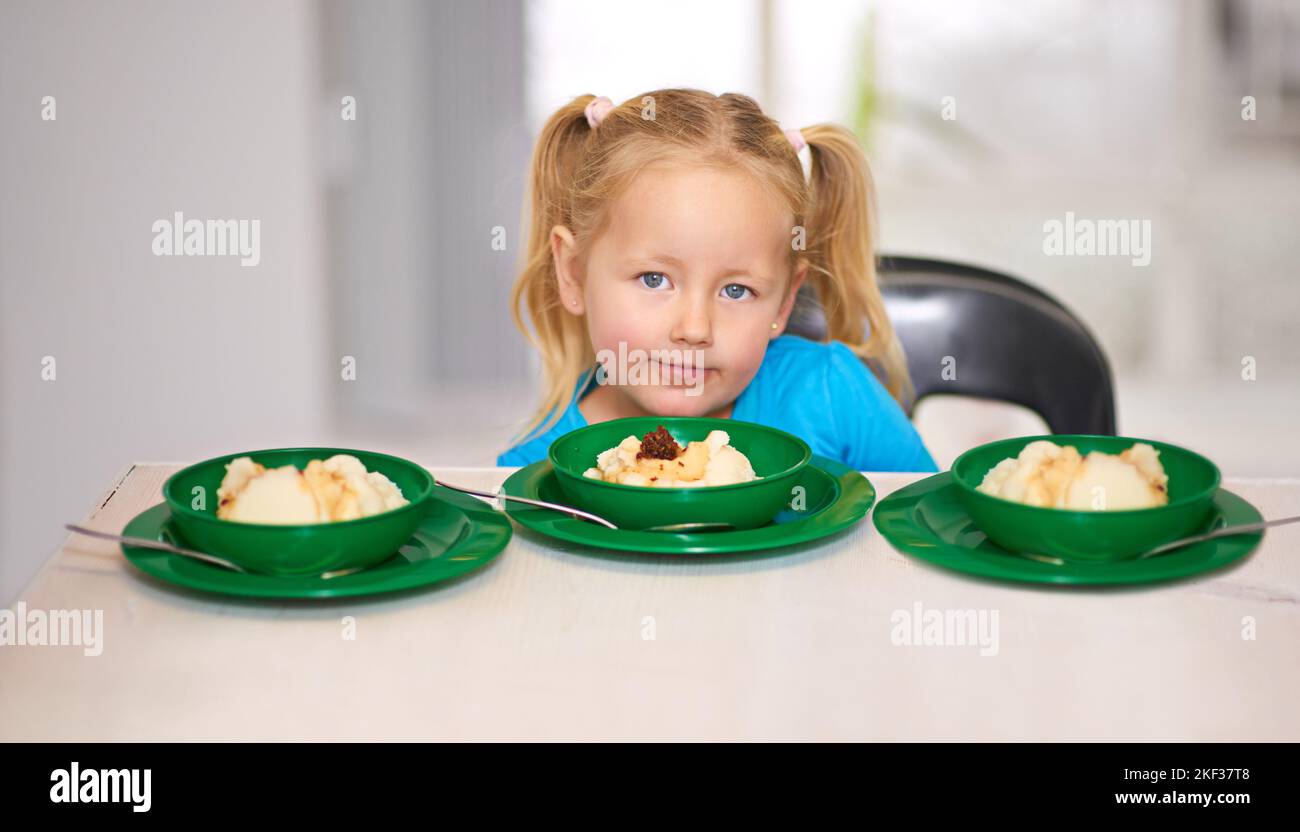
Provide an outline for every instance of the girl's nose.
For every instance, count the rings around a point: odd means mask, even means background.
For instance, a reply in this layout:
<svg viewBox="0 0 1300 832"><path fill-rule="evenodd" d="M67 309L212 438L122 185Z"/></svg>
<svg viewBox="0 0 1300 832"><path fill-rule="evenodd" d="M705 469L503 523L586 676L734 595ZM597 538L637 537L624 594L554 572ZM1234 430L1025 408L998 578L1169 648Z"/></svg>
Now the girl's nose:
<svg viewBox="0 0 1300 832"><path fill-rule="evenodd" d="M707 299L686 297L682 301L677 318L671 332L672 342L695 348L711 345L711 305Z"/></svg>

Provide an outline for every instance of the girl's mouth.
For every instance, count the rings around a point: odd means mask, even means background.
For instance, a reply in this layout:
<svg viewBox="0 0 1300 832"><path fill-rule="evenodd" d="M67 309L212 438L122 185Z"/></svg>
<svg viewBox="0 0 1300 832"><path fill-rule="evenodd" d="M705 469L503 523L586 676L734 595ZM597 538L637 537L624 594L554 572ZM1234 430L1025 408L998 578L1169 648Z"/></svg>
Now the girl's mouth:
<svg viewBox="0 0 1300 832"><path fill-rule="evenodd" d="M656 362L659 369L659 376L661 383L670 384L675 383L694 384L703 380L713 368L708 368Z"/></svg>

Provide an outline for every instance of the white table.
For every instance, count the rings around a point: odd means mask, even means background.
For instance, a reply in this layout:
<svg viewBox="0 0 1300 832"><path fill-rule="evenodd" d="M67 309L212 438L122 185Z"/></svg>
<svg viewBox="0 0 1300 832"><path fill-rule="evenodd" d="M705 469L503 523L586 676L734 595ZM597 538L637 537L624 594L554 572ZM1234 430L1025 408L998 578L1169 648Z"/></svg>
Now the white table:
<svg viewBox="0 0 1300 832"><path fill-rule="evenodd" d="M1113 589L1068 589L999 584L954 574L899 555L881 538L868 519L850 531L781 557L716 562L639 557L606 560L520 530L494 563L467 578L399 598L277 603L236 600L175 589L135 572L112 543L73 536L58 550L20 599L28 609L101 609L104 619L102 655L88 657L80 646L0 646L0 740L389 739L1129 739L1300 740L1300 527L1275 528L1249 559L1214 575L1173 584ZM997 654L983 656L978 646L896 645L894 611L910 615L918 601L924 609L998 612ZM115 533L142 509L161 501L160 485L179 465L137 464L128 467L83 522ZM1300 480L1225 480L1269 518L1300 514ZM434 474L470 487L498 487L510 469L446 469ZM868 474L881 497L919 478L915 474ZM348 616L355 619L355 640L343 638Z"/></svg>

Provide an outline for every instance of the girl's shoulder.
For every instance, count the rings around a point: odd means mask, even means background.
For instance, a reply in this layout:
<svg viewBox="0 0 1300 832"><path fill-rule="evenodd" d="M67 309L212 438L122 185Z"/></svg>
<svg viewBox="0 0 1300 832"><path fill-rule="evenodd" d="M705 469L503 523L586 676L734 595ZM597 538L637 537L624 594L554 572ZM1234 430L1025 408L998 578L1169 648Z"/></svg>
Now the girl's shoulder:
<svg viewBox="0 0 1300 832"><path fill-rule="evenodd" d="M868 366L845 344L839 341L817 342L798 336L785 334L772 341L755 380L762 387L783 396L799 393L821 397L835 398L851 389L855 393L877 399L881 394L890 399L888 392Z"/></svg>
<svg viewBox="0 0 1300 832"><path fill-rule="evenodd" d="M549 449L554 440L567 433L587 425L587 421L579 409L579 400L597 384L594 367L591 372L578 379L575 385L568 405L555 422L544 431L533 430L508 450L498 456L497 467L521 467L547 458Z"/></svg>
<svg viewBox="0 0 1300 832"><path fill-rule="evenodd" d="M498 467L522 467L547 458L549 449L554 440L567 433L585 425L586 421L581 415L575 399L552 426L541 432L534 431L508 450L499 455L496 463Z"/></svg>
<svg viewBox="0 0 1300 832"><path fill-rule="evenodd" d="M848 346L840 342L816 342L796 336L783 335L772 341L760 369L737 405L733 418L769 424L803 437L818 454L839 460L859 470L934 471L935 465L904 411L869 367Z"/></svg>

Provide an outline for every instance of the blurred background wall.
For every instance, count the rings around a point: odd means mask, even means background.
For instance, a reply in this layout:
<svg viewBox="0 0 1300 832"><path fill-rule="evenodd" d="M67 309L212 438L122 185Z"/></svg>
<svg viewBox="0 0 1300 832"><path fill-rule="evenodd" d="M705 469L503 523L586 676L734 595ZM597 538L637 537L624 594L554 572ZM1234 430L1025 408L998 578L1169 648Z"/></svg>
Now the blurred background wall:
<svg viewBox="0 0 1300 832"><path fill-rule="evenodd" d="M505 310L518 249L523 184L531 142L547 115L571 96L590 92L617 100L676 84L751 94L787 127L836 120L856 128L874 162L884 251L961 260L1010 272L1051 291L1084 318L1103 343L1117 376L1120 432L1184 443L1214 457L1230 476L1300 476L1297 263L1300 246L1300 13L1281 0L1030 2L747 0L645 4L554 0L326 3L0 3L0 603L10 603L63 537L61 523L82 519L133 461L190 461L230 451L299 444L355 445L402 454L432 466L490 465L532 405L537 367ZM1008 405L936 399L922 404L915 419L941 466L972 443L1041 429L1036 417ZM178 211L194 218L260 218L261 264L245 269L235 257L154 257L151 224ZM1150 220L1152 259L1144 268L1123 257L1046 256L1043 223L1070 212L1081 218ZM44 97L55 98L57 118L43 120Z"/></svg>
<svg viewBox="0 0 1300 832"><path fill-rule="evenodd" d="M327 288L319 123L321 103L319 9L308 4L6 3L0 16L0 398L0 601L10 602L64 537L62 523L80 521L131 462L195 459L236 449L310 443L329 438ZM160 257L152 254L153 223L178 211L191 218L258 218L261 223L261 264L248 269L231 257ZM46 96L54 98L54 121L41 119ZM44 378L46 356L53 358L54 379Z"/></svg>

